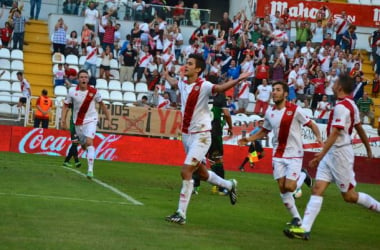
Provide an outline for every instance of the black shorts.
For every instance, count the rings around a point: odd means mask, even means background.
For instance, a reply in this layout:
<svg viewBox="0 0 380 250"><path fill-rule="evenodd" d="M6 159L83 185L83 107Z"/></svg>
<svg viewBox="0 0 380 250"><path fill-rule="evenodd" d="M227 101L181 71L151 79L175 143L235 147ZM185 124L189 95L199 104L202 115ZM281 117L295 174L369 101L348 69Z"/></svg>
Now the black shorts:
<svg viewBox="0 0 380 250"><path fill-rule="evenodd" d="M212 136L212 142L211 144L208 152L207 155L208 158L214 161L219 159L223 157L223 141L222 136Z"/></svg>
<svg viewBox="0 0 380 250"><path fill-rule="evenodd" d="M258 140L256 140L256 142L255 140L253 144L252 142L249 148L249 153L254 152L252 151L257 151L255 152L259 153L263 152L263 148L260 141Z"/></svg>
<svg viewBox="0 0 380 250"><path fill-rule="evenodd" d="M25 97L20 97L19 102L25 104L26 104L27 100L27 98Z"/></svg>
<svg viewBox="0 0 380 250"><path fill-rule="evenodd" d="M100 65L100 68L105 70L106 71L110 71L110 66L108 66Z"/></svg>

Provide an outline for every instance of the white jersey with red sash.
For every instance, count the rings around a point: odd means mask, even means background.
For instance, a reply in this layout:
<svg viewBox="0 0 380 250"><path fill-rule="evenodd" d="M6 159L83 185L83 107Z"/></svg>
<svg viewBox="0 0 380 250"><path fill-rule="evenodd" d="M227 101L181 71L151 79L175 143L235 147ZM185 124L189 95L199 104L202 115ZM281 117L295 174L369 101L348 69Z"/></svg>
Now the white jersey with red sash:
<svg viewBox="0 0 380 250"><path fill-rule="evenodd" d="M148 53L142 52L140 52L139 67L141 67L146 68L149 64L149 63L153 61L153 56Z"/></svg>
<svg viewBox="0 0 380 250"><path fill-rule="evenodd" d="M235 20L237 21L233 22L233 33L234 35L242 32L243 25L241 20Z"/></svg>
<svg viewBox="0 0 380 250"><path fill-rule="evenodd" d="M341 18L338 18L335 23L336 27L336 34L342 35L343 34L347 31L350 24L351 23L346 20Z"/></svg>
<svg viewBox="0 0 380 250"><path fill-rule="evenodd" d="M323 101L320 101L319 103L318 101L317 110L320 112L318 116L318 119L328 119L329 117L329 112L331 108L330 103L326 101L327 102Z"/></svg>
<svg viewBox="0 0 380 250"><path fill-rule="evenodd" d="M166 68L166 69L170 70L173 65L173 64L175 61L175 57L174 55L170 53L165 53L167 54L163 54L162 57L161 57Z"/></svg>
<svg viewBox="0 0 380 250"><path fill-rule="evenodd" d="M86 62L90 63L91 64L96 64L97 58L97 54L98 50L97 47L87 46L87 51Z"/></svg>
<svg viewBox="0 0 380 250"><path fill-rule="evenodd" d="M188 134L191 133L196 133L211 130L211 112L208 106L209 96L213 94L213 90L215 85L210 82L203 80L205 79L198 78L195 82L190 84L185 81L180 80L178 83L178 87L181 95L181 101L182 105L181 109L183 118L182 121L182 133Z"/></svg>
<svg viewBox="0 0 380 250"><path fill-rule="evenodd" d="M251 83L248 81L246 80L241 82L238 94L238 98L241 99L248 99L249 97L249 88Z"/></svg>
<svg viewBox="0 0 380 250"><path fill-rule="evenodd" d="M353 131L354 126L360 123L359 111L354 101L348 97L338 100L333 110L330 115L327 127L327 136L329 136L333 127L341 129L341 132L338 137L334 144L334 145L339 147L351 144L351 135Z"/></svg>
<svg viewBox="0 0 380 250"><path fill-rule="evenodd" d="M303 113L301 108L294 104L287 102L283 109L279 110L274 107L267 110L265 117L263 128L267 130L273 132L273 157L282 158L299 158L303 157L304 151L303 152L302 131L302 127L308 124L312 121Z"/></svg>
<svg viewBox="0 0 380 250"><path fill-rule="evenodd" d="M160 95L159 95L157 108L166 109L170 108L170 100L166 99Z"/></svg>
<svg viewBox="0 0 380 250"><path fill-rule="evenodd" d="M80 91L79 86L70 88L67 96L64 102L66 104L73 104L73 120L75 125L83 125L90 122L97 121L98 119L98 113L96 109L95 103L98 102L98 103L102 101L102 97L96 89L90 86L84 91Z"/></svg>

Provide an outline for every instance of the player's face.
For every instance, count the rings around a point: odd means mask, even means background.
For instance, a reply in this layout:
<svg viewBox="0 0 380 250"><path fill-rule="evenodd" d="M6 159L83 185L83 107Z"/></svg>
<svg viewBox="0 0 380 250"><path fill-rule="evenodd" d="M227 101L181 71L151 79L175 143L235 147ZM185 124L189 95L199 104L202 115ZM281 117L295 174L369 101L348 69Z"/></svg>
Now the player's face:
<svg viewBox="0 0 380 250"><path fill-rule="evenodd" d="M284 92L283 87L279 84L277 84L273 86L273 88L272 95L273 101L276 105L280 104L284 102L287 96L287 94L288 93Z"/></svg>
<svg viewBox="0 0 380 250"><path fill-rule="evenodd" d="M196 60L193 58L189 58L187 61L187 62L185 66L185 76L187 76L189 78L195 76L193 75L198 75L198 73L200 70L200 69L196 67Z"/></svg>
<svg viewBox="0 0 380 250"><path fill-rule="evenodd" d="M78 77L79 83L82 86L84 86L88 84L89 80L89 75L83 72L81 73L80 73Z"/></svg>

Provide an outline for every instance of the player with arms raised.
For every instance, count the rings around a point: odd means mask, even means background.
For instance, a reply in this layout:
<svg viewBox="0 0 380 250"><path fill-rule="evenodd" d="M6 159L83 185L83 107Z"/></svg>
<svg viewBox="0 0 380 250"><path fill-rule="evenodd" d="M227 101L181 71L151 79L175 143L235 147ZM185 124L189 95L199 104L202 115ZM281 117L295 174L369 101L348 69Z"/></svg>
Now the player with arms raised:
<svg viewBox="0 0 380 250"><path fill-rule="evenodd" d="M208 171L203 161L209 149L211 142L211 114L208 105L209 97L215 93L223 92L231 88L250 75L247 73L242 74L238 79L229 81L222 84L213 84L205 80L200 77L206 66L205 61L201 55L195 54L190 54L187 61L184 73L188 80L177 80L169 76L167 70L164 73L164 77L173 87L177 86L181 94L182 127L182 139L186 155L185 161L181 171L182 181L182 187L177 211L173 214L166 217L167 221L177 223L182 225L186 223L186 213L187 209L193 189L193 183L192 176L197 170L201 180L206 181L214 185L226 188L229 192L231 204L235 205L237 199L236 188L237 183L236 180L227 180L223 179L211 171Z"/></svg>
<svg viewBox="0 0 380 250"><path fill-rule="evenodd" d="M102 101L102 97L97 90L89 85L89 76L87 70L80 70L78 74L79 82L78 86L70 88L67 96L64 102L61 119L61 128L66 130L67 124L66 119L69 108L69 104L73 104L73 118L77 135L83 148L87 150L88 171L87 176L90 180L93 176L93 169L95 154L95 149L93 145L93 140L95 136L98 118L98 114L95 103L99 103L100 107L109 122L111 118L108 109Z"/></svg>

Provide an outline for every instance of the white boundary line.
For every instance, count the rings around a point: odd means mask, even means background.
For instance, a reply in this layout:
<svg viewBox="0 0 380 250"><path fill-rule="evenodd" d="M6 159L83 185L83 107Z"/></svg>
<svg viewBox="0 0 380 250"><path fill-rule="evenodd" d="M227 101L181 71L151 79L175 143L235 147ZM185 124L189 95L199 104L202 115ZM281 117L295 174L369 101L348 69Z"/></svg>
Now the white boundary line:
<svg viewBox="0 0 380 250"><path fill-rule="evenodd" d="M3 196L14 196L28 198L33 198L50 199L65 200L80 201L98 203L116 204L123 205L131 205L131 203L124 202L108 201L94 200L78 198L68 197L58 196L38 195L25 194L17 193L6 193L0 192L0 195Z"/></svg>
<svg viewBox="0 0 380 250"><path fill-rule="evenodd" d="M129 201L135 205L144 205L144 204L136 200L132 197L128 195L114 187L103 182L95 178L92 178L91 180L109 190L115 193ZM77 174L86 178L87 178L87 176L81 172L75 169L70 168L63 166L61 167L63 168L69 170Z"/></svg>

